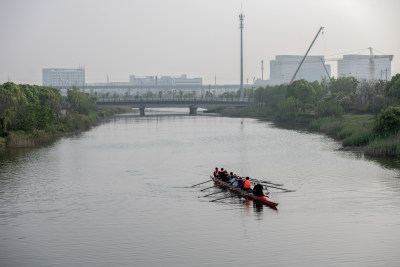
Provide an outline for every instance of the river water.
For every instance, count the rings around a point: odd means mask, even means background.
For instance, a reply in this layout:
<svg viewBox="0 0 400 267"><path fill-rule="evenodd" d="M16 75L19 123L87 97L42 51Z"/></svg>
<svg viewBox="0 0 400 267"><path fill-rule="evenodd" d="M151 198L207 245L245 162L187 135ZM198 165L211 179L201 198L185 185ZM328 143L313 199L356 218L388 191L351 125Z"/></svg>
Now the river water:
<svg viewBox="0 0 400 267"><path fill-rule="evenodd" d="M400 266L400 185L399 170L364 158L360 153L341 150L338 143L324 135L276 128L273 124L252 119L227 118L210 115L187 116L187 109L148 109L144 118L135 113L116 116L89 131L60 139L49 145L40 148L3 153L0 157L0 266L242 266ZM214 202L208 201L230 195L227 191L206 197L202 196L220 190L216 188L199 191L213 184L209 183L190 188L195 184L207 181L214 167L223 167L238 174L285 184L284 188L296 190L286 193L270 187L270 197L279 203L278 210L257 206L234 197Z"/></svg>

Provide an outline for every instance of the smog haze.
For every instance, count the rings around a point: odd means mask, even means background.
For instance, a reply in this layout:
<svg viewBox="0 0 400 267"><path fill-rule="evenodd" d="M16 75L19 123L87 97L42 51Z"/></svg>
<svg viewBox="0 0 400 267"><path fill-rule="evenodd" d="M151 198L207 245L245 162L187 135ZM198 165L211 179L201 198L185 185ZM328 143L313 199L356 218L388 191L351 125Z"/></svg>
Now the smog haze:
<svg viewBox="0 0 400 267"><path fill-rule="evenodd" d="M245 16L243 37L244 47L244 79L261 78L261 60L265 61L264 78L269 79L269 62L277 55L304 55L320 26L326 27L315 43L309 55L324 55L326 59L335 59L349 53L369 54L368 46L381 53L394 55L392 63L392 75L400 72L400 37L398 33L400 2L393 0L346 0L336 1L302 0L269 1L259 0L247 1L225 0L212 1L208 0L196 1L162 0L108 1L44 0L38 1L0 0L0 34L1 38L0 63L0 84L10 80L17 83L42 84L42 68L67 68L86 67L86 82L105 82L108 74L110 81L129 81L129 75L175 75L186 74L191 77L203 77L203 84L214 83L215 75L219 84L238 84L240 80L240 40L239 17L241 10ZM336 76L336 61L327 61L332 67L332 74Z"/></svg>

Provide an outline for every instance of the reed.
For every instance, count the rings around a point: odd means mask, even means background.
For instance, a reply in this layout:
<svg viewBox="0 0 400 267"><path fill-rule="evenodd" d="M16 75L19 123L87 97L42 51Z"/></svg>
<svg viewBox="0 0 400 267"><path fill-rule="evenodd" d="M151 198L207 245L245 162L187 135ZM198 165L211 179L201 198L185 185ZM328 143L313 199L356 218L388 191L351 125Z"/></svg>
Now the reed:
<svg viewBox="0 0 400 267"><path fill-rule="evenodd" d="M400 157L400 134L396 134L396 135L385 138L377 138L371 142L370 142L368 146L366 146L365 153L367 155L377 157Z"/></svg>
<svg viewBox="0 0 400 267"><path fill-rule="evenodd" d="M310 123L310 128L314 130L323 132L329 135L333 135L336 136L338 132L342 129L343 125L342 124L342 120L337 118L330 117L326 117L324 118L316 119Z"/></svg>
<svg viewBox="0 0 400 267"><path fill-rule="evenodd" d="M371 129L367 129L359 128L361 129L357 129L353 132L351 132L351 134L344 138L342 142L343 146L362 146L367 145L374 139L374 135L372 130Z"/></svg>

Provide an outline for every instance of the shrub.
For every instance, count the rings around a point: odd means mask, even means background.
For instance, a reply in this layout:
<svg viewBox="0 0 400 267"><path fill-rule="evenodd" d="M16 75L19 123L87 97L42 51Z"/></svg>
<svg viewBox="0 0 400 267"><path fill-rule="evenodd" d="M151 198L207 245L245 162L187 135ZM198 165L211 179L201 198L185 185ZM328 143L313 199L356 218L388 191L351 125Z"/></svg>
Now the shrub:
<svg viewBox="0 0 400 267"><path fill-rule="evenodd" d="M338 105L334 100L328 100L319 103L316 110L318 118L319 117L334 117L341 118L343 115L344 111L342 107L343 106Z"/></svg>
<svg viewBox="0 0 400 267"><path fill-rule="evenodd" d="M388 136L394 134L396 134L400 129L400 107L396 107L390 106L385 110L381 112L376 122L374 129L375 133L380 136Z"/></svg>

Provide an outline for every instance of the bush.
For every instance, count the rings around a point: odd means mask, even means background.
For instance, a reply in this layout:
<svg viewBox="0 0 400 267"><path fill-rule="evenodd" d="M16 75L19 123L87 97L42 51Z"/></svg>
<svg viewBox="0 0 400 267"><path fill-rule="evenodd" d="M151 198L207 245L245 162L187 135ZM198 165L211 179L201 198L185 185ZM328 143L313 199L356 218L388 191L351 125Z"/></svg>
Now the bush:
<svg viewBox="0 0 400 267"><path fill-rule="evenodd" d="M343 115L344 111L342 107L343 106L338 105L334 100L328 100L319 103L316 110L318 118L319 117L334 117L341 118Z"/></svg>
<svg viewBox="0 0 400 267"><path fill-rule="evenodd" d="M381 112L378 118L374 127L374 131L377 135L382 136L388 136L394 134L396 134L400 129L400 107L396 107L390 106L385 110Z"/></svg>

